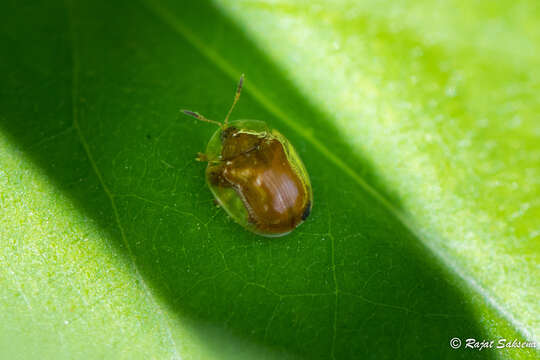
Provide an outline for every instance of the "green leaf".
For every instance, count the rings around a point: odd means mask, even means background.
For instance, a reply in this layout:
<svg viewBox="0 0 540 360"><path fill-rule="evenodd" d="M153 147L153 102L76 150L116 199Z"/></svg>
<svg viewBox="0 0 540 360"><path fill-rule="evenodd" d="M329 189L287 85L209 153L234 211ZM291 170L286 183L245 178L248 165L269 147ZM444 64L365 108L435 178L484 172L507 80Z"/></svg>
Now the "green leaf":
<svg viewBox="0 0 540 360"><path fill-rule="evenodd" d="M0 100L0 358L119 358L246 359L321 358L537 358L535 349L452 350L449 343L453 337L498 340L539 341L539 165L539 14L534 2L499 5L409 3L385 4L350 1L241 2L106 1L53 1L2 4L0 69L3 76ZM216 128L181 115L178 109L187 108L221 120L231 103L239 74L246 73L246 87L233 117L265 120L289 138L308 167L314 191L314 209L308 221L285 238L267 239L248 233L215 207L204 181L204 165L193 160Z"/></svg>

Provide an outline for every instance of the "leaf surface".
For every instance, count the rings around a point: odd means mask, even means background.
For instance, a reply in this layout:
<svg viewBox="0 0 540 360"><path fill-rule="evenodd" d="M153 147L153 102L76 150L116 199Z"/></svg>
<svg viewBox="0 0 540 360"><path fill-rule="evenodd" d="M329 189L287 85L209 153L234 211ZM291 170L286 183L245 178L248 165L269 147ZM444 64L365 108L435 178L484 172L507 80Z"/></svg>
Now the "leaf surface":
<svg viewBox="0 0 540 360"><path fill-rule="evenodd" d="M397 20L372 7L341 2L334 7L323 2L269 5L263 2L63 2L49 1L26 5L6 2L2 15L0 70L6 75L0 99L0 256L1 356L10 358L181 358L185 359L294 358L535 358L535 350L517 349L478 352L450 349L449 340L454 337L484 339L500 337L535 340L538 328L538 230L534 229L538 213L538 125L533 118L538 109L537 52L524 53L516 60L499 59L492 66L478 49L515 53L513 38L528 40L512 21L502 29L502 51L490 37L469 39L470 48L456 41L459 34L435 37L436 45L418 35L439 25L435 23L414 24L415 7L409 4L399 32L385 29ZM290 138L310 172L315 200L311 218L289 236L268 240L246 232L215 207L204 181L204 165L193 160L216 128L179 115L179 108L188 108L220 121L230 105L238 76L247 73L245 90L233 117L262 119ZM500 147L489 151L484 146L497 139ZM484 95L502 105L491 109ZM493 69L502 67L505 71L492 78ZM453 15L440 15L452 24ZM466 61L456 55L470 55Z"/></svg>

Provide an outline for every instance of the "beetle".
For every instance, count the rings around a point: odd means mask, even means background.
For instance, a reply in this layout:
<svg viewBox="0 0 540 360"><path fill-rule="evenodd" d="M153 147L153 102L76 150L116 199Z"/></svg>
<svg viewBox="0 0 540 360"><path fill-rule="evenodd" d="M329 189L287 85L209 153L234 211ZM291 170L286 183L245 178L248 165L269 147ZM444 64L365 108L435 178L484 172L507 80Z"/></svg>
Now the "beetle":
<svg viewBox="0 0 540 360"><path fill-rule="evenodd" d="M208 119L197 112L186 110L180 110L185 114L205 122L216 124L218 128L209 140L205 153L198 153L197 160L207 162L206 174L206 182L218 204L225 210L232 219L251 232L268 237L278 237L288 234L303 222L311 213L313 198L311 183L305 167L294 148L286 137L260 120L237 120L229 122L229 118L241 94L244 81L243 73L238 84L233 102L223 122Z"/></svg>

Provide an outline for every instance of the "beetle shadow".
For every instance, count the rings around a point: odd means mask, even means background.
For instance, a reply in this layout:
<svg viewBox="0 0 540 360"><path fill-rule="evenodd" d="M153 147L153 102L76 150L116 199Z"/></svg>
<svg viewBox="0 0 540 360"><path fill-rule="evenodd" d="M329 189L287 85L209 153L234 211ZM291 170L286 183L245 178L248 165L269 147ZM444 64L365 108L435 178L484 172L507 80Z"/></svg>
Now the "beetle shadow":
<svg viewBox="0 0 540 360"><path fill-rule="evenodd" d="M310 102L242 31L208 2L167 3L173 21L144 8L125 3L80 4L73 18L76 48L73 52L67 22L58 24L56 29L61 35L38 45L42 70L22 59L15 42L30 43L36 32L22 29L14 37L14 57L5 62L15 70L8 85L24 83L26 98L2 103L6 111L0 126L85 213L109 233L120 253L130 253L147 284L178 316L219 328L218 336L226 333L275 350L279 357L334 358L492 358L494 353L454 351L447 344L452 337L487 338L474 307L478 299L463 296L467 288L452 276L402 223L334 163L324 158L311 142L274 119L275 113L250 94L248 85L236 112L236 117L267 119L292 141L309 170L316 197L313 212L307 222L289 236L276 239L261 239L242 230L213 205L211 195L203 182L204 168L194 160L195 153L203 148L214 128L178 116L178 108L190 108L215 119L230 106L235 86L220 58L249 74L248 78L283 112L314 129L312 134L398 209L399 198L384 186L373 165L347 144L326 113ZM37 28L51 25L48 19L39 19L39 8L34 16ZM77 57L79 73L72 80L73 56ZM117 221L111 207L111 201L119 211ZM204 325L198 330L202 338L208 333ZM80 131L71 125L75 115ZM130 249L125 248L119 224ZM103 192L105 183L113 197ZM188 29L198 29L197 38Z"/></svg>

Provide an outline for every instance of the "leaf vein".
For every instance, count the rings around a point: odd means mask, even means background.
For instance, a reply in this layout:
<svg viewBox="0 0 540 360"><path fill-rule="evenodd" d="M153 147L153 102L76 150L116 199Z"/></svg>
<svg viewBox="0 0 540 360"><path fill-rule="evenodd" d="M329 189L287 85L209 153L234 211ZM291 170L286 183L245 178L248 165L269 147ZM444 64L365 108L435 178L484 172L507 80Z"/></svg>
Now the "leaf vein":
<svg viewBox="0 0 540 360"><path fill-rule="evenodd" d="M364 180L363 177L332 152L310 132L304 130L301 126L290 119L288 115L275 104L254 84L249 84L244 87L261 105L296 132L314 147L327 159L346 174L366 192L376 200L411 232L427 250L431 253L462 282L470 289L483 297L488 304L522 334L523 338L533 341L533 336L525 326L509 311L503 305L499 304L495 297L485 289L473 278L468 274L460 270L458 266L444 251L438 244L442 242L431 241L437 236L422 231L408 213L402 211L397 208L377 190ZM218 53L207 46L170 11L157 2L152 2L148 0L141 0L144 6L179 35L186 40L196 49L205 56L235 82L241 72L232 65Z"/></svg>
<svg viewBox="0 0 540 360"><path fill-rule="evenodd" d="M157 302L139 271L135 257L126 236L124 228L121 222L117 206L113 194L106 183L94 159L87 141L83 133L79 121L78 96L79 82L79 73L80 69L79 58L77 49L73 9L73 5L70 0L66 0L66 4L68 15L69 26L72 44L72 113L73 128L75 129L88 160L103 190L110 201L116 223L119 229L121 237L130 259L131 263L135 272L136 278L141 285L145 294L162 319L168 339L173 347L173 354L176 359L182 359L178 353L176 344L172 336L171 327L166 318L161 308Z"/></svg>

